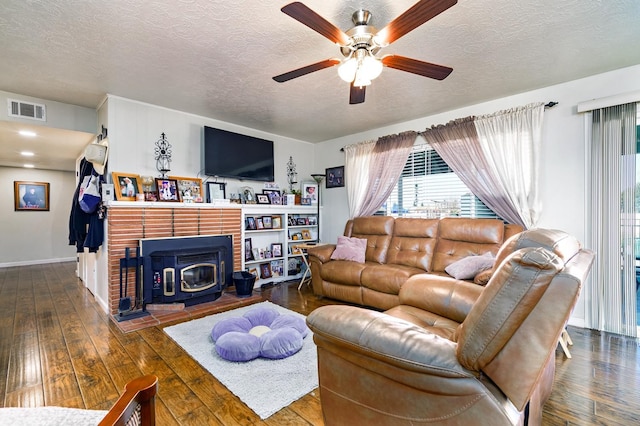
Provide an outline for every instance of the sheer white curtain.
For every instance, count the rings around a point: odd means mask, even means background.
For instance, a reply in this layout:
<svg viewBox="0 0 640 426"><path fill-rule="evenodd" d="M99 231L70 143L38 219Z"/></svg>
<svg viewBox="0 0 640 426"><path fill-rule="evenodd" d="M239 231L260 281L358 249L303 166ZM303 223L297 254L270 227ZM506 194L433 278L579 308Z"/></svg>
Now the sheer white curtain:
<svg viewBox="0 0 640 426"><path fill-rule="evenodd" d="M454 120L444 125L433 126L421 133L430 146L432 146L466 186L487 206L494 212L510 223L525 226L516 208L512 203L506 188L497 175L489 165L480 144L473 116L461 119Z"/></svg>
<svg viewBox="0 0 640 426"><path fill-rule="evenodd" d="M635 241L640 237L636 220L636 159L637 155L636 138L636 121L637 105L633 103L591 111L590 116L590 156L589 225L589 244L597 254L588 284L585 289L587 302L586 325L590 328L637 337L636 301L636 277L635 266L636 260Z"/></svg>
<svg viewBox="0 0 640 426"><path fill-rule="evenodd" d="M381 137L370 146L370 143L363 143L345 147L346 156L345 165L345 176L350 214L351 218L355 217L371 215L376 212L389 196L397 182L406 162L417 135L415 131L408 131L403 133ZM353 176L355 182L351 182Z"/></svg>
<svg viewBox="0 0 640 426"><path fill-rule="evenodd" d="M539 172L539 154L542 136L542 125L544 109L544 103L537 103L503 111L488 115L476 117L474 121L479 140L487 163L505 189L511 205L515 208L520 218L520 223L527 228L535 227L541 213L541 204L539 200L538 176Z"/></svg>
<svg viewBox="0 0 640 426"><path fill-rule="evenodd" d="M372 155L376 142L375 140L367 141L350 145L345 147L345 182L350 218L354 218L365 197L368 184L370 166L373 155Z"/></svg>

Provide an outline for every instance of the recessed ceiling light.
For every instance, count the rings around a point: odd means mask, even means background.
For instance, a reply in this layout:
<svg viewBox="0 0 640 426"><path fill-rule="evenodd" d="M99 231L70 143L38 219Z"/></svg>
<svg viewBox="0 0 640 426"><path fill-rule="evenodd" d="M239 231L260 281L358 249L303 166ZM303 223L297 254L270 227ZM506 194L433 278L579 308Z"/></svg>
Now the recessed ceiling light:
<svg viewBox="0 0 640 426"><path fill-rule="evenodd" d="M23 151L20 153L22 156L26 156L29 157L34 156L34 153L29 151Z"/></svg>
<svg viewBox="0 0 640 426"><path fill-rule="evenodd" d="M24 168L34 168L34 165L32 164L24 164Z"/></svg>
<svg viewBox="0 0 640 426"><path fill-rule="evenodd" d="M36 132L24 130L20 130L19 133L21 135L27 137L34 137L38 135L35 133Z"/></svg>

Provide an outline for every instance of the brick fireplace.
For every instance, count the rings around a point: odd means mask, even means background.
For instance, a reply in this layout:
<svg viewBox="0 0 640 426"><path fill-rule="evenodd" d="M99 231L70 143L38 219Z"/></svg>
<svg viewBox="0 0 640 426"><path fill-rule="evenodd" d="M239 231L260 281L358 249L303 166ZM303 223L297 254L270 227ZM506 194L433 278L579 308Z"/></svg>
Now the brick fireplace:
<svg viewBox="0 0 640 426"><path fill-rule="evenodd" d="M108 206L106 239L108 250L107 266L108 272L108 303L109 313L113 315L117 314L120 288L119 276L120 259L125 257L125 249L129 248L134 254L141 240L175 237L216 236L229 235L232 241L233 264L225 267L230 268L228 273L241 268L241 226L242 216L240 208L235 207L191 206L168 208L158 203L123 203ZM130 285L127 296L134 300L135 288ZM134 271L129 270L128 282L135 282Z"/></svg>

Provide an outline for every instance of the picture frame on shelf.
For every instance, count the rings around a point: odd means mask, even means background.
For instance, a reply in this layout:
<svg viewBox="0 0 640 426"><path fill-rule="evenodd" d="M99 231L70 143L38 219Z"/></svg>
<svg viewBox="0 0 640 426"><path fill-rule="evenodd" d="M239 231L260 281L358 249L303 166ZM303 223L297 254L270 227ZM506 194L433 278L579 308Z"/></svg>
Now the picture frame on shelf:
<svg viewBox="0 0 640 426"><path fill-rule="evenodd" d="M301 255L303 254L302 250L299 246L295 245L294 245L292 246L291 247L291 254L294 255Z"/></svg>
<svg viewBox="0 0 640 426"><path fill-rule="evenodd" d="M262 279L268 278L272 277L271 267L271 263L270 262L268 263L264 263L260 264L260 274Z"/></svg>
<svg viewBox="0 0 640 426"><path fill-rule="evenodd" d="M253 257L252 245L252 241L251 238L246 238L244 247L245 249L245 261L250 261L255 260Z"/></svg>
<svg viewBox="0 0 640 426"><path fill-rule="evenodd" d="M180 202L180 197L177 180L168 178L155 178L156 185L157 197L158 201L169 202Z"/></svg>
<svg viewBox="0 0 640 426"><path fill-rule="evenodd" d="M261 218L265 229L272 229L272 216L262 216L262 218Z"/></svg>
<svg viewBox="0 0 640 426"><path fill-rule="evenodd" d="M299 259L295 258L289 258L287 268L289 276L290 275L296 275L301 272L300 271L300 263Z"/></svg>
<svg viewBox="0 0 640 426"><path fill-rule="evenodd" d="M265 259L265 252L263 248L259 248L259 255L257 259L261 259L259 260Z"/></svg>
<svg viewBox="0 0 640 426"><path fill-rule="evenodd" d="M333 188L344 187L344 166L338 166L336 167L326 168L325 174L326 176L326 188Z"/></svg>
<svg viewBox="0 0 640 426"><path fill-rule="evenodd" d="M303 217L298 217L296 221L296 225L307 225L307 218Z"/></svg>
<svg viewBox="0 0 640 426"><path fill-rule="evenodd" d="M257 217L259 218L255 218L256 228L256 229L261 230L259 229L264 229L264 224L262 218L263 217Z"/></svg>
<svg viewBox="0 0 640 426"><path fill-rule="evenodd" d="M264 251L264 259L271 259L273 257L270 248L265 248Z"/></svg>
<svg viewBox="0 0 640 426"><path fill-rule="evenodd" d="M263 194L266 194L269 198L270 204L276 205L280 205L282 204L281 197L281 193L279 190L271 189L263 189Z"/></svg>
<svg viewBox="0 0 640 426"><path fill-rule="evenodd" d="M284 272L283 265L283 261L281 260L274 260L276 261L271 261L270 268L271 266L272 277L278 277L283 276Z"/></svg>
<svg viewBox="0 0 640 426"><path fill-rule="evenodd" d="M317 217L315 216L309 216L307 219L307 224L311 226L313 226L317 225Z"/></svg>
<svg viewBox="0 0 640 426"><path fill-rule="evenodd" d="M303 238L302 233L298 232L292 235L292 240L302 240Z"/></svg>
<svg viewBox="0 0 640 426"><path fill-rule="evenodd" d="M226 199L226 183L214 182L207 182L206 187L207 185L207 202L211 204L214 200L221 199Z"/></svg>
<svg viewBox="0 0 640 426"><path fill-rule="evenodd" d="M261 259L260 254L260 249L258 248L252 248L253 260L259 260Z"/></svg>
<svg viewBox="0 0 640 426"><path fill-rule="evenodd" d="M304 182L303 181L302 186L301 205L316 205L318 202L318 183ZM305 203L304 200L305 198L309 198L310 202Z"/></svg>
<svg viewBox="0 0 640 426"><path fill-rule="evenodd" d="M112 178L115 190L116 200L119 201L136 201L137 194L142 193L141 180L140 176L137 174L128 173L112 172Z"/></svg>
<svg viewBox="0 0 640 426"><path fill-rule="evenodd" d="M281 216L272 216L272 228L275 229L281 229L282 227L282 221Z"/></svg>
<svg viewBox="0 0 640 426"><path fill-rule="evenodd" d="M308 240L312 239L312 235L310 231L311 230L305 229L304 228L301 232L302 236L302 239L307 240Z"/></svg>
<svg viewBox="0 0 640 426"><path fill-rule="evenodd" d="M250 217L250 216L245 218L246 225L245 228L247 230L256 230L256 222L254 217Z"/></svg>
<svg viewBox="0 0 640 426"><path fill-rule="evenodd" d="M248 186L244 186L240 188L240 199L242 204L254 204L256 203L255 198L255 194L254 189Z"/></svg>
<svg viewBox="0 0 640 426"><path fill-rule="evenodd" d="M295 217L293 216L289 216L288 219L288 225L291 226L296 226L297 222Z"/></svg>
<svg viewBox="0 0 640 426"><path fill-rule="evenodd" d="M187 177L173 176L168 176L169 179L175 179L177 182L177 186L180 197L181 200L186 203L194 202L199 203L203 203L204 201L202 186L202 179L198 178Z"/></svg>
<svg viewBox="0 0 640 426"><path fill-rule="evenodd" d="M256 277L256 279L259 279L260 277L259 273L258 268L254 267L250 267L252 268L248 268L247 271L248 272Z"/></svg>
<svg viewBox="0 0 640 426"><path fill-rule="evenodd" d="M268 195L266 194L257 194L255 195L257 204L271 204L271 202Z"/></svg>
<svg viewBox="0 0 640 426"><path fill-rule="evenodd" d="M46 182L20 181L14 181L14 211L50 211L50 184Z"/></svg>
<svg viewBox="0 0 640 426"><path fill-rule="evenodd" d="M307 197L303 197L302 199L301 197L301 205L308 205L308 206L312 205L312 199Z"/></svg>
<svg viewBox="0 0 640 426"><path fill-rule="evenodd" d="M283 253L282 252L282 243L272 243L271 246L271 250L273 257L282 257Z"/></svg>

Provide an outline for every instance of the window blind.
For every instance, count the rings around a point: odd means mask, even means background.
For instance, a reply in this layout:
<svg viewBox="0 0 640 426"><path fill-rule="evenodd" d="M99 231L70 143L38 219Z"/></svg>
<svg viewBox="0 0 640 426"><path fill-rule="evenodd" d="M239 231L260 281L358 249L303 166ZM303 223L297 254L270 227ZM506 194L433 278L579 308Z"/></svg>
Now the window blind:
<svg viewBox="0 0 640 426"><path fill-rule="evenodd" d="M473 194L431 146L425 144L414 147L407 161L397 184L387 201L381 208L378 214L399 217L438 218L452 216L478 218L499 218L496 214L492 211Z"/></svg>

